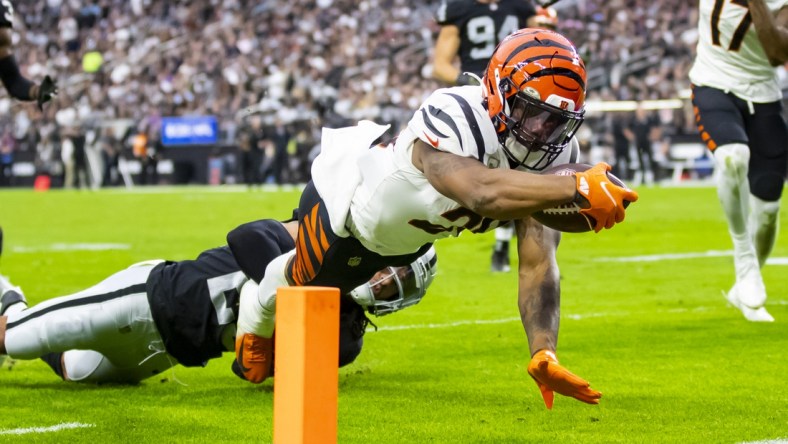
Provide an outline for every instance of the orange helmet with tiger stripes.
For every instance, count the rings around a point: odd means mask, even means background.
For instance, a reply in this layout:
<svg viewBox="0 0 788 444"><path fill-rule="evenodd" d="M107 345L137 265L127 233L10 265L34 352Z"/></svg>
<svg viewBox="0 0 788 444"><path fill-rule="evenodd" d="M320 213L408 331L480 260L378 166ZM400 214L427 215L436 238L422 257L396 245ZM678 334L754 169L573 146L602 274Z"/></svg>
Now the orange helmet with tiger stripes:
<svg viewBox="0 0 788 444"><path fill-rule="evenodd" d="M492 55L482 82L487 109L499 135L502 146L513 168L520 167L537 170L545 169L560 154L583 122L586 86L586 72L584 64L575 47L568 39L556 32L544 29L526 28L515 32L502 40Z"/></svg>

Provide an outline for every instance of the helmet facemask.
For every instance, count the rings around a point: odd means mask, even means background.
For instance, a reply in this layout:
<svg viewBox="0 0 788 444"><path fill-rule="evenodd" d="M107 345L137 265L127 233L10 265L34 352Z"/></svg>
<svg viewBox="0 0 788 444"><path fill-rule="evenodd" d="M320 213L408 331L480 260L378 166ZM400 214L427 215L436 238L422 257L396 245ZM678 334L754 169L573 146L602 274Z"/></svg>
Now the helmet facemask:
<svg viewBox="0 0 788 444"><path fill-rule="evenodd" d="M389 314L419 303L426 293L427 288L431 283L437 271L436 265L437 257L433 247L429 251L407 266L401 267L388 267L376 273L369 282L351 291L351 297L358 303L367 309L370 314L381 316Z"/></svg>
<svg viewBox="0 0 788 444"><path fill-rule="evenodd" d="M558 33L546 29L526 28L511 34L501 41L491 57L483 82L483 93L488 113L498 134L499 141L511 167L540 171L548 167L567 146L583 121L586 83L586 73L584 64L571 41Z"/></svg>
<svg viewBox="0 0 788 444"><path fill-rule="evenodd" d="M547 100L557 102L557 106L540 100L537 91L533 91L534 96L528 94L529 87L525 87L524 91L520 91L505 100L505 107L500 117L507 130L501 137L501 145L510 162L512 169L523 167L532 170L541 171L551 164L562 152L581 125L584 119L584 111L576 112L560 107L567 107L568 102L557 96L552 96ZM505 86L511 89L511 84Z"/></svg>

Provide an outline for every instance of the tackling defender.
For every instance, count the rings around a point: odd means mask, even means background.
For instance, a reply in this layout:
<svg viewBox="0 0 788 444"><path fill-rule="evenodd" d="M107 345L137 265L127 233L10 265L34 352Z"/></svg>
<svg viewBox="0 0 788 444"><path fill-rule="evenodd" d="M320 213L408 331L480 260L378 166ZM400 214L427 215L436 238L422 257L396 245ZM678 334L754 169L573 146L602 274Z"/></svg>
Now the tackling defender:
<svg viewBox="0 0 788 444"><path fill-rule="evenodd" d="M782 115L782 93L779 87L775 67L788 61L788 0L752 0L746 1L700 0L698 55L689 75L693 85L693 102L698 126L703 140L711 151L715 160L718 196L725 214L734 249L735 283L727 294L728 301L741 310L747 320L769 322L774 320L764 306L767 295L760 269L766 262L776 241L780 201L788 168L788 130Z"/></svg>
<svg viewBox="0 0 788 444"><path fill-rule="evenodd" d="M555 355L559 318L559 274L555 254L561 234L531 219L532 212L576 201L596 222L595 231L613 227L625 218L624 201L636 202L637 193L609 182L607 172L611 166L602 164L572 176L538 175L523 171L568 162L571 151L566 147L583 120L586 76L584 64L572 43L556 32L525 28L505 38L493 54L482 85L438 89L421 106L391 147L372 145L388 128L365 121L355 127L323 130L322 151L312 165L312 179L300 198L297 249L273 260L267 268L257 299L241 300L236 341L237 357L252 352L263 355L271 348L275 319L275 296L277 287L289 285L335 286L346 292L362 283L384 265L406 265L425 252L436 239L458 236L462 231L485 232L509 220L516 220L519 262L519 293L518 304L530 351L528 371L538 385L548 408L552 406L554 391L596 405L602 394L560 365ZM268 362L246 364L248 380L258 383L270 375Z"/></svg>
<svg viewBox="0 0 788 444"><path fill-rule="evenodd" d="M22 76L13 53L12 27L14 10L10 0L2 0L0 4L0 79L8 92L13 97L22 101L36 101L39 109L43 109L43 104L52 99L58 92L56 83L48 74L39 86Z"/></svg>
<svg viewBox="0 0 788 444"><path fill-rule="evenodd" d="M256 297L257 285L269 260L294 247L295 222L283 224L269 219L242 225L228 235L228 246L206 250L194 260L176 262L152 261L138 263L109 277L97 285L72 295L48 300L28 309L23 292L0 275L0 351L18 359L42 359L64 380L79 382L111 382L136 383L179 364L186 366L205 366L207 361L233 349L239 299ZM400 310L419 302L434 278L437 258L432 250L405 268L381 270L370 283L362 285L341 299L339 365L343 366L353 362L360 352L368 320L363 311L380 316ZM240 366L234 360L232 371L243 378Z"/></svg>

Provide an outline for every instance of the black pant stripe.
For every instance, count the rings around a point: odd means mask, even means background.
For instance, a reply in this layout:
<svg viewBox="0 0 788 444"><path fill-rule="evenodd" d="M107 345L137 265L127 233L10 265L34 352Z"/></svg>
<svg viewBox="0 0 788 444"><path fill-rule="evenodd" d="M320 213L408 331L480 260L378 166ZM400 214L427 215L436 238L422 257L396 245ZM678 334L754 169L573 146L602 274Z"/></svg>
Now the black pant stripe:
<svg viewBox="0 0 788 444"><path fill-rule="evenodd" d="M146 293L146 283L135 285L107 293L66 300L61 303L55 304L30 314L22 319L7 324L8 329L15 327L33 319L37 318L45 314L58 310L103 302L133 294Z"/></svg>

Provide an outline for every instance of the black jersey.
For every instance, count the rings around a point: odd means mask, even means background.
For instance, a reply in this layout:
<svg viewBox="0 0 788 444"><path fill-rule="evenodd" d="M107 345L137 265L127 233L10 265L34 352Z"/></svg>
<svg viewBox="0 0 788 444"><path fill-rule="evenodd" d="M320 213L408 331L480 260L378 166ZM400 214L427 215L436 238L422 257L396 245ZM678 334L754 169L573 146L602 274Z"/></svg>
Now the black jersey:
<svg viewBox="0 0 788 444"><path fill-rule="evenodd" d="M442 0L435 19L439 25L453 25L458 27L460 34L460 45L458 54L461 62L461 71L473 73L482 77L497 44L507 36L517 30L526 27L527 19L536 13L534 6L526 0L501 0L497 2L486 4L473 0Z"/></svg>
<svg viewBox="0 0 788 444"><path fill-rule="evenodd" d="M153 318L168 352L184 366L199 366L226 351L222 341L222 334L227 325L234 325L237 320L240 291L243 284L250 278L259 283L269 262L286 251L293 249L295 245L290 235L280 222L270 220L260 220L239 226L227 236L228 246L208 250L200 254L197 259L177 262L168 261L154 267L148 279L146 288Z"/></svg>
<svg viewBox="0 0 788 444"><path fill-rule="evenodd" d="M237 318L241 287L248 280L227 246L204 251L194 260L174 262L168 261L154 267L149 276L146 288L153 318L168 352L184 366L202 366L211 358L219 357L225 349L222 343L222 332L229 325L235 325Z"/></svg>
<svg viewBox="0 0 788 444"><path fill-rule="evenodd" d="M9 0L0 0L0 27L12 28L13 16L14 11L13 6Z"/></svg>

